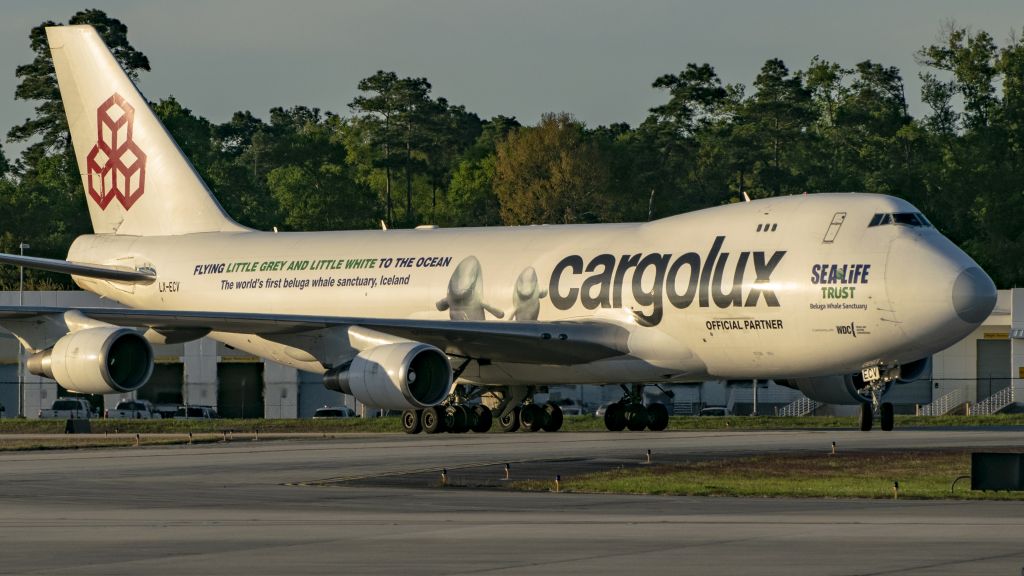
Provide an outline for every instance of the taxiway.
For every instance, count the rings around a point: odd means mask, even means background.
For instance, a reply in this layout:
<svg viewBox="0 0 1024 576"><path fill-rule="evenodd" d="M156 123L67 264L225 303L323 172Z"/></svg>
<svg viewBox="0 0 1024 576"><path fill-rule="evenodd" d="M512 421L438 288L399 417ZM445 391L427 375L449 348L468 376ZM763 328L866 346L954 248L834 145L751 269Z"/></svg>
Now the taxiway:
<svg viewBox="0 0 1024 576"><path fill-rule="evenodd" d="M511 463L513 477L547 477L595 467L636 465L650 448L655 461L688 457L716 457L765 452L828 451L833 440L841 451L904 448L1019 448L1021 430L902 430L883 434L846 431L499 434L449 436L361 435L188 446L0 453L0 573L9 574L408 574L676 574L1017 574L1024 565L1024 503L655 497L512 492L494 489L438 488L439 471L446 467L453 482L490 475L500 484L504 462Z"/></svg>

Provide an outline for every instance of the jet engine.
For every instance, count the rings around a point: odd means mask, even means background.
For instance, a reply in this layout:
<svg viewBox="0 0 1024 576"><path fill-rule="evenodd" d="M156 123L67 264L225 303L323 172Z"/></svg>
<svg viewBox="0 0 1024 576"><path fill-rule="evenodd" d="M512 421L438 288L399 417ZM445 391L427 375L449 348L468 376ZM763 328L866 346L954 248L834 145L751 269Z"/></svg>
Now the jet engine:
<svg viewBox="0 0 1024 576"><path fill-rule="evenodd" d="M402 341L375 346L361 352L350 361L328 371L324 377L324 386L329 389L352 395L362 403L380 408L401 410L425 408L439 404L451 393L453 385L453 372L447 356L436 347L418 342Z"/></svg>
<svg viewBox="0 0 1024 576"><path fill-rule="evenodd" d="M28 358L27 367L31 373L56 380L58 384L69 391L90 394L126 393L136 390L147 382L153 372L154 356L152 348L143 336L128 328L106 327L97 327L72 332L59 339L52 348L37 353Z"/></svg>
<svg viewBox="0 0 1024 576"><path fill-rule="evenodd" d="M827 404L845 405L866 403L871 401L871 397L865 388L866 384L859 373L853 374L783 380L776 380L778 384L799 390L810 399ZM883 398L893 384L909 383L923 377L931 368L931 356L890 369L888 374L892 379L883 386L882 393Z"/></svg>

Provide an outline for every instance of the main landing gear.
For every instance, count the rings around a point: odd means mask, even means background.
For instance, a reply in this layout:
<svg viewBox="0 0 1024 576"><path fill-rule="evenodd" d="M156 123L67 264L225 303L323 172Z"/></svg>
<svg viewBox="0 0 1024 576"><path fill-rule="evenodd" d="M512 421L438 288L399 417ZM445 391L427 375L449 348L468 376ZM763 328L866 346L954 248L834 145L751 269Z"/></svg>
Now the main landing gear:
<svg viewBox="0 0 1024 576"><path fill-rule="evenodd" d="M511 386L499 390L501 400L495 410L499 428L503 432L514 432L520 430L531 432L543 431L548 432L556 432L560 430L564 421L564 414L558 405L551 402L540 404L533 401L534 387L522 386Z"/></svg>
<svg viewBox="0 0 1024 576"><path fill-rule="evenodd" d="M455 392L443 404L421 410L405 410L401 419L404 432L411 434L422 432L430 434L443 432L460 433L471 431L479 433L488 432L496 425L501 432L514 432L520 430L535 432L539 431L556 432L562 427L564 417L561 408L556 404L550 402L543 404L532 402L533 388L524 386L506 388L500 391L501 401L493 411L483 404L469 405L469 401L480 397L483 391L478 387L457 386Z"/></svg>
<svg viewBox="0 0 1024 576"><path fill-rule="evenodd" d="M460 385L450 397L440 405L420 410L407 410L402 413L402 425L405 432L411 434L422 432L433 434L444 432L455 433L473 432L482 433L490 431L495 425L500 432L530 431L558 432L563 425L564 415L559 405L551 402L541 404L533 401L535 388L530 386L510 386L498 389L490 388L488 392L493 392L500 396L500 402L493 410L482 404L472 405L467 403L483 395L483 388ZM669 412L665 405L660 403L643 404L643 384L623 385L623 398L607 407L604 417L605 427L611 431L640 431L644 430L659 431L666 429L669 421Z"/></svg>
<svg viewBox="0 0 1024 576"><path fill-rule="evenodd" d="M490 430L493 424L493 417L491 411L486 406L478 405L473 406L461 405L441 405L419 410L404 410L401 417L403 431L409 434L416 434L422 431L429 434L445 432L462 433L471 431L480 433L484 433Z"/></svg>
<svg viewBox="0 0 1024 576"><path fill-rule="evenodd" d="M607 406L604 417L605 426L610 431L621 431L627 428L632 431L640 431L646 428L652 431L662 431L667 427L669 419L668 409L662 403L652 403L646 406L642 403L644 386L640 384L634 384L629 387L623 385L624 396L620 401Z"/></svg>
<svg viewBox="0 0 1024 576"><path fill-rule="evenodd" d="M409 434L416 434L422 431L429 434L445 432L456 433L463 433L471 431L481 433L489 432L493 424L493 415L488 407L480 405L471 406L463 405L441 405L419 410L404 410L401 417L403 431Z"/></svg>

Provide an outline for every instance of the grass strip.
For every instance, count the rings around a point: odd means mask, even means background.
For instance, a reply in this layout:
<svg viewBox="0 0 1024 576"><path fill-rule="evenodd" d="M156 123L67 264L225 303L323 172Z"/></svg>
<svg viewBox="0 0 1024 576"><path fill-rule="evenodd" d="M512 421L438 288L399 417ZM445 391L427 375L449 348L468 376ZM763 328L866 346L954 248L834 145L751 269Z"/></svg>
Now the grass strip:
<svg viewBox="0 0 1024 576"><path fill-rule="evenodd" d="M969 489L969 480L961 480L952 494L949 487L956 478L970 473L970 453L965 451L894 451L890 452L854 452L831 454L789 454L693 461L666 465L641 466L562 478L560 491L567 492L693 496L854 498L892 499L894 482L899 482L898 498L903 499L943 499L1024 500L1024 492L974 492ZM547 491L553 488L551 481L525 481L512 484L514 490Z"/></svg>
<svg viewBox="0 0 1024 576"><path fill-rule="evenodd" d="M395 433L402 432L398 416L378 418L302 419L129 420L92 419L90 423L93 433L220 433L225 431L270 433L279 432L310 433ZM668 430L781 430L804 429L855 429L858 425L857 418L822 416L792 417L759 416L703 417L674 416L670 418ZM1024 414L998 414L986 416L946 416L932 417L896 416L896 427L1024 427ZM0 434L57 434L64 432L65 420L46 420L9 418L0 420ZM562 430L568 432L605 431L603 418L591 416L574 416L565 418ZM493 426L492 433L497 433L497 426Z"/></svg>

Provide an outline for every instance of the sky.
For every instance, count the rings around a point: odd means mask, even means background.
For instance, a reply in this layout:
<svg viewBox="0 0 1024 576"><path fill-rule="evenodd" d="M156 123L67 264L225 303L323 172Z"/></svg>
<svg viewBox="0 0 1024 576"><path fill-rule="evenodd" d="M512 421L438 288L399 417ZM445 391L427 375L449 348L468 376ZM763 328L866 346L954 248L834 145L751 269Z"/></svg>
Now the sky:
<svg viewBox="0 0 1024 576"><path fill-rule="evenodd" d="M848 67L868 59L901 69L913 115L925 115L914 52L936 40L947 22L989 32L1000 46L1024 26L1024 4L1019 0L858 0L726 0L704 1L634 0L287 0L152 0L26 0L5 3L0 21L0 128L3 132L32 115L33 104L15 100L16 66L32 61L28 32L46 19L64 23L80 9L96 7L127 24L130 43L148 56L153 71L143 74L140 88L151 102L172 94L193 112L219 124L241 109L266 119L270 107L305 105L348 115L348 104L358 94L357 83L380 69L430 80L434 94L487 118L501 113L532 125L546 112L568 112L591 127L621 121L636 126L646 117L648 109L667 101L666 94L650 87L659 75L681 71L688 62L710 62L724 82L750 85L767 58L781 58L791 70L804 69L815 55ZM15 156L22 146L3 143L7 156Z"/></svg>

